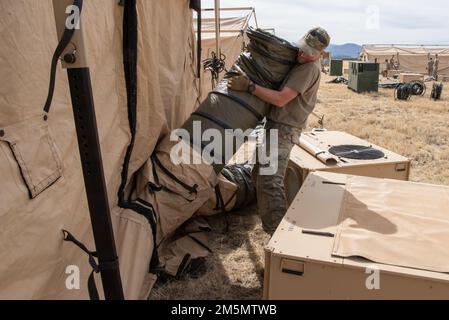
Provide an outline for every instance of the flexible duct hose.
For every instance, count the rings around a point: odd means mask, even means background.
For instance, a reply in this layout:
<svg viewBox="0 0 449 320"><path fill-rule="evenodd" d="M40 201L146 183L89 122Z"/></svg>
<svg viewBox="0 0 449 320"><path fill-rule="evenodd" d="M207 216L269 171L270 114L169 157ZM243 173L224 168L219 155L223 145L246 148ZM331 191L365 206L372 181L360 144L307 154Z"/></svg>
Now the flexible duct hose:
<svg viewBox="0 0 449 320"><path fill-rule="evenodd" d="M410 84L412 87L412 95L420 96L424 96L426 91L426 86L424 82L422 81L417 80L410 83Z"/></svg>
<svg viewBox="0 0 449 320"><path fill-rule="evenodd" d="M409 100L412 94L413 89L411 84L407 83L402 83L398 85L395 90L395 99L398 100Z"/></svg>
<svg viewBox="0 0 449 320"><path fill-rule="evenodd" d="M432 100L433 98L436 102L436 100L440 100L441 98L442 93L443 89L443 84L441 83L434 83L433 86L431 96Z"/></svg>

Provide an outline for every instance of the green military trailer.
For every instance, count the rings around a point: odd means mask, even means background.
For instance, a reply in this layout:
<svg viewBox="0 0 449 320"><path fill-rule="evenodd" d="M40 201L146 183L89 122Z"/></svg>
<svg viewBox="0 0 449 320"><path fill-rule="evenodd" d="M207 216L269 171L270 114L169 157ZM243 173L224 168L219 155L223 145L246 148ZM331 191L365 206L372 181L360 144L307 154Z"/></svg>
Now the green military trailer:
<svg viewBox="0 0 449 320"><path fill-rule="evenodd" d="M379 78L379 63L355 61L350 63L349 68L349 82L348 87L358 93L367 92L378 92Z"/></svg>
<svg viewBox="0 0 449 320"><path fill-rule="evenodd" d="M343 74L343 60L336 59L332 59L330 63L330 76L342 76Z"/></svg>

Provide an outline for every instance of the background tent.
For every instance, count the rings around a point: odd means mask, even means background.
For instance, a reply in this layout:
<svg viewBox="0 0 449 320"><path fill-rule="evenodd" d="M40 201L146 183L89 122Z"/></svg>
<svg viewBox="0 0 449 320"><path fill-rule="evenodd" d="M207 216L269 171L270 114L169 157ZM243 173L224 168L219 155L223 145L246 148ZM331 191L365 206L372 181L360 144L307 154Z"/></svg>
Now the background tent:
<svg viewBox="0 0 449 320"><path fill-rule="evenodd" d="M227 17L220 18L220 45L221 51L225 56L226 69L229 70L243 49L247 40L245 33L251 22L253 17L255 17L255 13L253 8L241 8L238 10L221 8L222 16L233 14L234 16L236 12L241 12L241 16ZM202 24L202 50L201 61L212 57L212 53L216 51L216 24L214 18L203 17L201 20ZM202 67L201 80L201 101L206 98L209 92L213 90L211 82L212 77L210 71L205 71ZM211 11L209 9L203 9L203 16ZM194 21L195 31L198 32L197 27L197 20ZM220 75L219 81L220 81L225 72Z"/></svg>
<svg viewBox="0 0 449 320"><path fill-rule="evenodd" d="M380 70L386 70L386 65L385 60L390 60L394 56L396 61L399 61L401 70L408 72L427 74L427 64L429 57L435 59L435 55L438 54L440 63L439 64L439 75L442 76L449 77L449 47L444 47L432 48L412 46L385 46L365 45L362 49L360 56L362 60L374 61L376 57L381 66Z"/></svg>
<svg viewBox="0 0 449 320"><path fill-rule="evenodd" d="M69 231L93 251L94 246L82 175L66 72L58 67L55 95L51 111L44 122L43 108L48 90L50 62L58 41L51 0L2 0L0 4L0 78L4 80L0 86L0 175L3 179L0 200L0 299L87 299L87 278L91 271L86 254L72 244L63 242L63 228ZM118 191L121 185L125 186L125 195L132 183L134 174L148 161L160 137L181 125L195 108L198 92L194 71L194 37L189 0L153 0L137 1L138 27L138 86L137 109L134 115L136 131L132 140L124 74L122 41L123 29L123 7L118 5L118 1L96 0L85 1L82 15L90 64L93 90L108 192L125 296L128 300L144 297L151 285L150 277L145 282L153 250L153 238L152 229L147 218L131 210L118 207ZM79 266L81 279L79 290L68 290L66 286L68 266ZM43 191L31 200L31 190ZM31 177L26 184L23 175ZM130 161L125 163L127 153ZM97 285L102 285L97 277Z"/></svg>

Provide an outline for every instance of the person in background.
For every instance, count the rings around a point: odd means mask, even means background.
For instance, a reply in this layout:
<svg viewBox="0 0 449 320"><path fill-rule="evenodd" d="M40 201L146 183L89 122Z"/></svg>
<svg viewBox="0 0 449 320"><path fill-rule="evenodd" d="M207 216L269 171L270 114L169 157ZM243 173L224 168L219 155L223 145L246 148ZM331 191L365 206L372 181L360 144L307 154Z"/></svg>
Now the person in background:
<svg viewBox="0 0 449 320"><path fill-rule="evenodd" d="M395 61L395 57L394 54L390 60L390 64L392 70L393 69L397 70Z"/></svg>
<svg viewBox="0 0 449 320"><path fill-rule="evenodd" d="M429 58L427 66L428 76L433 77L434 75L434 63L433 58Z"/></svg>
<svg viewBox="0 0 449 320"><path fill-rule="evenodd" d="M321 73L320 59L330 43L330 35L322 28L313 28L298 42L299 52L296 65L285 79L284 84L279 91L266 88L255 84L245 75L241 75L231 78L228 83L229 89L237 91L246 91L272 105L267 118L266 131L267 137L271 137L271 129L278 134L278 151L277 172L272 175L263 175L261 168L270 167L270 164L259 164L256 169L258 174L256 184L259 212L262 222L263 229L269 234L273 234L283 218L287 210L287 202L284 185L284 180L292 149L295 144L299 144L299 140L302 130L306 128L308 116L314 111L317 100L317 93L320 85ZM270 150L270 139L266 138L266 150Z"/></svg>
<svg viewBox="0 0 449 320"><path fill-rule="evenodd" d="M388 59L386 59L385 62L386 68L382 73L382 74L384 77L388 77L388 74L391 69L392 69L390 63Z"/></svg>
<svg viewBox="0 0 449 320"><path fill-rule="evenodd" d="M437 53L435 56L435 58L433 70L433 76L437 82L438 80L439 63L439 58Z"/></svg>

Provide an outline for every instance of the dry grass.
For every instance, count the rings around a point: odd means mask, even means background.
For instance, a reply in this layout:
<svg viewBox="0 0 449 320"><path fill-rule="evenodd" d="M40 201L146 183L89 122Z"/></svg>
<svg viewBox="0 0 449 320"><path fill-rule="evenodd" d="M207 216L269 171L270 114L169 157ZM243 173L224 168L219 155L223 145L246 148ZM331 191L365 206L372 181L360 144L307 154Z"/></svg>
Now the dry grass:
<svg viewBox="0 0 449 320"><path fill-rule="evenodd" d="M324 83L332 78L324 76L320 90L317 111L326 115L325 126L328 130L344 131L408 157L412 160L412 181L449 185L449 90L445 88L442 101L435 102L430 100L430 83L426 97L412 97L411 101L406 102L394 101L392 89L381 89L379 93L358 95L342 85ZM190 300L203 299L261 299L263 287L264 247L269 242L269 236L262 231L256 208L251 208L245 212L231 215L231 227L227 235L222 232L224 225L222 216L211 218L210 223L215 231L211 235L211 247L215 253L205 260L205 269L202 275L194 277L189 276L158 285L153 291L149 299L186 299ZM310 126L317 125L315 119L311 118Z"/></svg>
<svg viewBox="0 0 449 320"><path fill-rule="evenodd" d="M157 284L153 290L150 299L166 299L195 300L220 299L232 300L236 299L251 300L257 300L262 298L264 259L264 246L271 238L262 230L256 207L252 207L244 212L230 215L230 227L228 233L224 234L225 222L223 216L207 218L214 231L210 237L210 246L214 253L205 260L205 273L194 277L187 275L179 279L174 279L162 284Z"/></svg>
<svg viewBox="0 0 449 320"><path fill-rule="evenodd" d="M430 99L431 84L427 83L428 91L424 97L412 97L410 101L394 101L392 89L380 89L379 93L357 95L343 85L322 83L319 96L320 102L317 107L317 111L326 115L325 125L326 129L344 131L408 157L412 160L412 169L411 180L421 182L449 185L449 99L447 95L447 87L443 93L443 100L436 102ZM323 81L331 79L324 76Z"/></svg>

